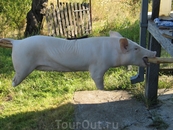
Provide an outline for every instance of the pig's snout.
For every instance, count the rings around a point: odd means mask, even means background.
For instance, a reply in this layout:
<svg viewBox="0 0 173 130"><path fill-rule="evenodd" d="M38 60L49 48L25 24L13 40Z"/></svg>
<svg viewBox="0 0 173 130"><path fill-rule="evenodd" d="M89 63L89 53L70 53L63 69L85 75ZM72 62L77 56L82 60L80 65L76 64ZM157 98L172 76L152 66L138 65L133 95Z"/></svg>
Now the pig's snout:
<svg viewBox="0 0 173 130"><path fill-rule="evenodd" d="M158 52L154 51L153 52L153 57L156 57L156 53Z"/></svg>
<svg viewBox="0 0 173 130"><path fill-rule="evenodd" d="M148 58L151 58L156 57L156 51L151 51L153 52L149 54L151 55L143 57L143 60L146 66L149 66L151 64L148 62Z"/></svg>

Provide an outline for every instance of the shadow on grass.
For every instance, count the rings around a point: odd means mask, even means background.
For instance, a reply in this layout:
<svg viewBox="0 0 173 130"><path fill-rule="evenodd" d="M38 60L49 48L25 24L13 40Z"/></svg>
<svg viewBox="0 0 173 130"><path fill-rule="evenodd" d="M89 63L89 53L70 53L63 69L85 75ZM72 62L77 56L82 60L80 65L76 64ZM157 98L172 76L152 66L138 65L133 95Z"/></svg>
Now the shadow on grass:
<svg viewBox="0 0 173 130"><path fill-rule="evenodd" d="M6 117L0 117L0 129L3 130L59 130L59 122L70 122L73 120L74 114L74 105L70 103L68 103L58 107L54 108L46 109L42 111L35 111L20 113L14 115L10 115ZM68 128L66 129L68 130Z"/></svg>

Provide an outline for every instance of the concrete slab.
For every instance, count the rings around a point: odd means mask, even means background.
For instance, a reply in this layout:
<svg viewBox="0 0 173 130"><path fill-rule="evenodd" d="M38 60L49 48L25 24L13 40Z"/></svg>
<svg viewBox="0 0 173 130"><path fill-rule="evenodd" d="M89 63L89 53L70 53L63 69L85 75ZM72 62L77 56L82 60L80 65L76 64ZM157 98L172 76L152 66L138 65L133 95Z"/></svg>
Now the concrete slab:
<svg viewBox="0 0 173 130"><path fill-rule="evenodd" d="M123 130L141 130L166 129L171 130L173 127L172 123L173 119L173 115L171 110L173 110L173 100L172 96L173 90L169 93L162 90L160 95L159 97L160 103L158 106L151 110L147 110L147 109L144 103L140 102L133 98L132 99L132 95L125 91L117 90L119 91L101 91L97 90L99 91L82 91L76 92L74 95L75 111L75 121L76 129L74 130Z"/></svg>

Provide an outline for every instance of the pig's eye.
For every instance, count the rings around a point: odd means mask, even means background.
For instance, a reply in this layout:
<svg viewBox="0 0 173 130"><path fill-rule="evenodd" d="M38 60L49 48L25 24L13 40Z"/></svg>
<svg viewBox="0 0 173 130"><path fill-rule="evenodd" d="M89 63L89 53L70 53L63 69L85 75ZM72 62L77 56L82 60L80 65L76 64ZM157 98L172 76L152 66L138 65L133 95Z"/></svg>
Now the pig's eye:
<svg viewBox="0 0 173 130"><path fill-rule="evenodd" d="M138 50L137 46L135 49L136 50Z"/></svg>

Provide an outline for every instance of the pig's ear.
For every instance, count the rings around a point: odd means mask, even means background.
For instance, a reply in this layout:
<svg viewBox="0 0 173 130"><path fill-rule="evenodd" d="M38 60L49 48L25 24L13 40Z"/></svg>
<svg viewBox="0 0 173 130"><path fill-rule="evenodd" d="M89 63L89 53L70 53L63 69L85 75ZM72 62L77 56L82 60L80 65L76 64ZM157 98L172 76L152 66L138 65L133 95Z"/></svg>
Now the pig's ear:
<svg viewBox="0 0 173 130"><path fill-rule="evenodd" d="M110 30L109 33L110 37L122 37L122 35L120 33L113 31Z"/></svg>
<svg viewBox="0 0 173 130"><path fill-rule="evenodd" d="M120 49L121 49L123 53L127 52L128 46L128 40L126 38L122 38L119 40L120 44Z"/></svg>

